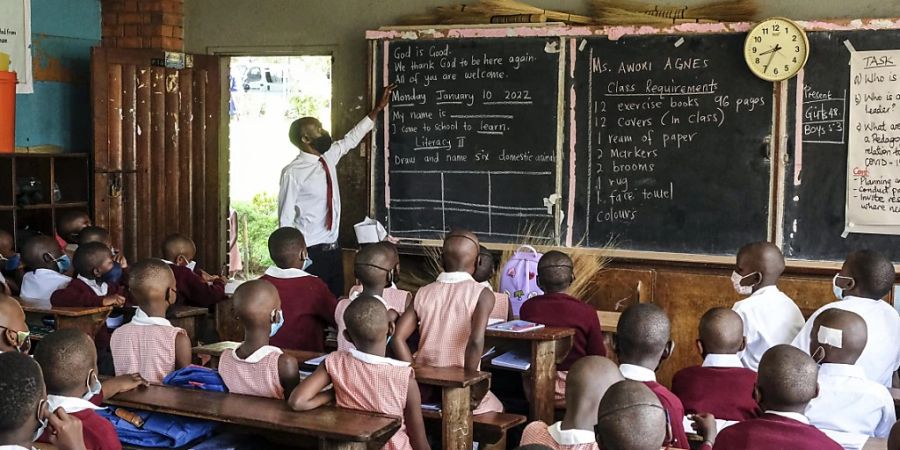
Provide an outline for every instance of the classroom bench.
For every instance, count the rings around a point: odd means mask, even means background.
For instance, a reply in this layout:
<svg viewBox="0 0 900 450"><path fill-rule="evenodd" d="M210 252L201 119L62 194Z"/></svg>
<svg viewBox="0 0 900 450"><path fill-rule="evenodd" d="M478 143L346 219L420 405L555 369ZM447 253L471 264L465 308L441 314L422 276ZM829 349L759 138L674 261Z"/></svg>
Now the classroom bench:
<svg viewBox="0 0 900 450"><path fill-rule="evenodd" d="M492 412L478 415L473 417L473 424L469 439L480 444L479 449L488 450L501 450L507 448L507 432L511 429L526 422L527 417L516 414ZM423 410L423 416L427 426L434 424L442 420L445 414L444 410L440 411ZM467 447L448 447L453 449L462 448L467 449L472 448L471 444ZM462 430L456 430L457 434L462 434Z"/></svg>
<svg viewBox="0 0 900 450"><path fill-rule="evenodd" d="M55 330L73 328L81 330L93 339L100 327L103 326L113 307L109 306L102 307L52 307L48 308L28 305L20 300L22 308L26 314L26 322L43 327L42 318L48 315L53 317L55 321ZM42 337L41 333L33 333L33 339L38 340Z"/></svg>

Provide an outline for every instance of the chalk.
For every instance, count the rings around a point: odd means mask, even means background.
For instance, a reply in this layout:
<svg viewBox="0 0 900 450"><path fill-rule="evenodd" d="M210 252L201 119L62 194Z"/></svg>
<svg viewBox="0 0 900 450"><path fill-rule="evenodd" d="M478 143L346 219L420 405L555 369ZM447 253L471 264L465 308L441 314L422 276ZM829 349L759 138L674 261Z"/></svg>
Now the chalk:
<svg viewBox="0 0 900 450"><path fill-rule="evenodd" d="M674 44L675 47L677 48L684 44L685 40L684 37L680 37Z"/></svg>
<svg viewBox="0 0 900 450"><path fill-rule="evenodd" d="M583 51L586 46L587 42L586 39L582 39L579 45L578 49L579 51Z"/></svg>
<svg viewBox="0 0 900 450"><path fill-rule="evenodd" d="M560 51L559 45L559 41L551 41L546 43L544 50L547 53L559 53Z"/></svg>
<svg viewBox="0 0 900 450"><path fill-rule="evenodd" d="M854 47L850 41L848 40L844 40L843 43L848 50L849 51L852 53L856 51Z"/></svg>
<svg viewBox="0 0 900 450"><path fill-rule="evenodd" d="M560 199L561 197L559 194L555 193L547 197L543 198L543 204L547 210L547 214L552 214L554 207Z"/></svg>

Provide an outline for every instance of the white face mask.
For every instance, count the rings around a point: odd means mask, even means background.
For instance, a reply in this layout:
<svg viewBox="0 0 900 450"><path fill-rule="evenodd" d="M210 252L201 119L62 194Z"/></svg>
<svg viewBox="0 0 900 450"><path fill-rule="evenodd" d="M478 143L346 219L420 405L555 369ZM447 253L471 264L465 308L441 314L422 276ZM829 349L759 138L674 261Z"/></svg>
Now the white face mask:
<svg viewBox="0 0 900 450"><path fill-rule="evenodd" d="M855 282L854 278L841 276L837 273L832 280L832 286L834 295L837 300L843 300L844 296L844 288L839 287L836 283L837 279L840 278L850 280L851 282L849 286L851 289Z"/></svg>
<svg viewBox="0 0 900 450"><path fill-rule="evenodd" d="M46 405L48 400L44 399L39 402L37 413L39 426L34 433L32 441L37 441L42 435L48 426L49 422L49 419L40 417L45 404Z"/></svg>
<svg viewBox="0 0 900 450"><path fill-rule="evenodd" d="M92 368L89 374L87 383L88 391L82 398L85 400L89 401L95 396L99 394L102 390L102 385Z"/></svg>
<svg viewBox="0 0 900 450"><path fill-rule="evenodd" d="M733 271L731 278L732 283L735 291L740 295L744 295L744 296L752 294L754 285L749 286L745 286L741 284L743 280L749 277L760 274L758 272L754 272L745 276L741 276L740 274L735 271Z"/></svg>
<svg viewBox="0 0 900 450"><path fill-rule="evenodd" d="M194 271L196 266L196 261L191 260L193 261L188 262L186 266L188 268L192 271Z"/></svg>

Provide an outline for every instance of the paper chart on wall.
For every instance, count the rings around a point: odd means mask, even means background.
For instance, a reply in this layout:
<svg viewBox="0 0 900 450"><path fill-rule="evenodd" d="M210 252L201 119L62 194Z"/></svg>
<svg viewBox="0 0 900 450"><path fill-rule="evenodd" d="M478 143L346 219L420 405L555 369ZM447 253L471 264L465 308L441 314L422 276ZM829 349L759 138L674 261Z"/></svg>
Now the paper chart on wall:
<svg viewBox="0 0 900 450"><path fill-rule="evenodd" d="M17 75L16 93L20 94L33 92L33 82L31 44L31 25L30 0L0 0L0 52L9 56L9 71L14 71Z"/></svg>

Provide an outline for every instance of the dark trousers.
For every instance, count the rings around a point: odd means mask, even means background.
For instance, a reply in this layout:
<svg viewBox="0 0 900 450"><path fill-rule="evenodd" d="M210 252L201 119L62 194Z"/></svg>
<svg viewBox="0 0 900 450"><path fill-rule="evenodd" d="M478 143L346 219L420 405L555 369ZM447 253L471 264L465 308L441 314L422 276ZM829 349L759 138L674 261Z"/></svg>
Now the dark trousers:
<svg viewBox="0 0 900 450"><path fill-rule="evenodd" d="M327 247L323 245L317 245L308 248L308 252L309 256L312 260L312 264L307 270L307 272L318 277L324 281L336 298L344 296L344 276L343 269L342 252L339 246L332 250L323 250Z"/></svg>

